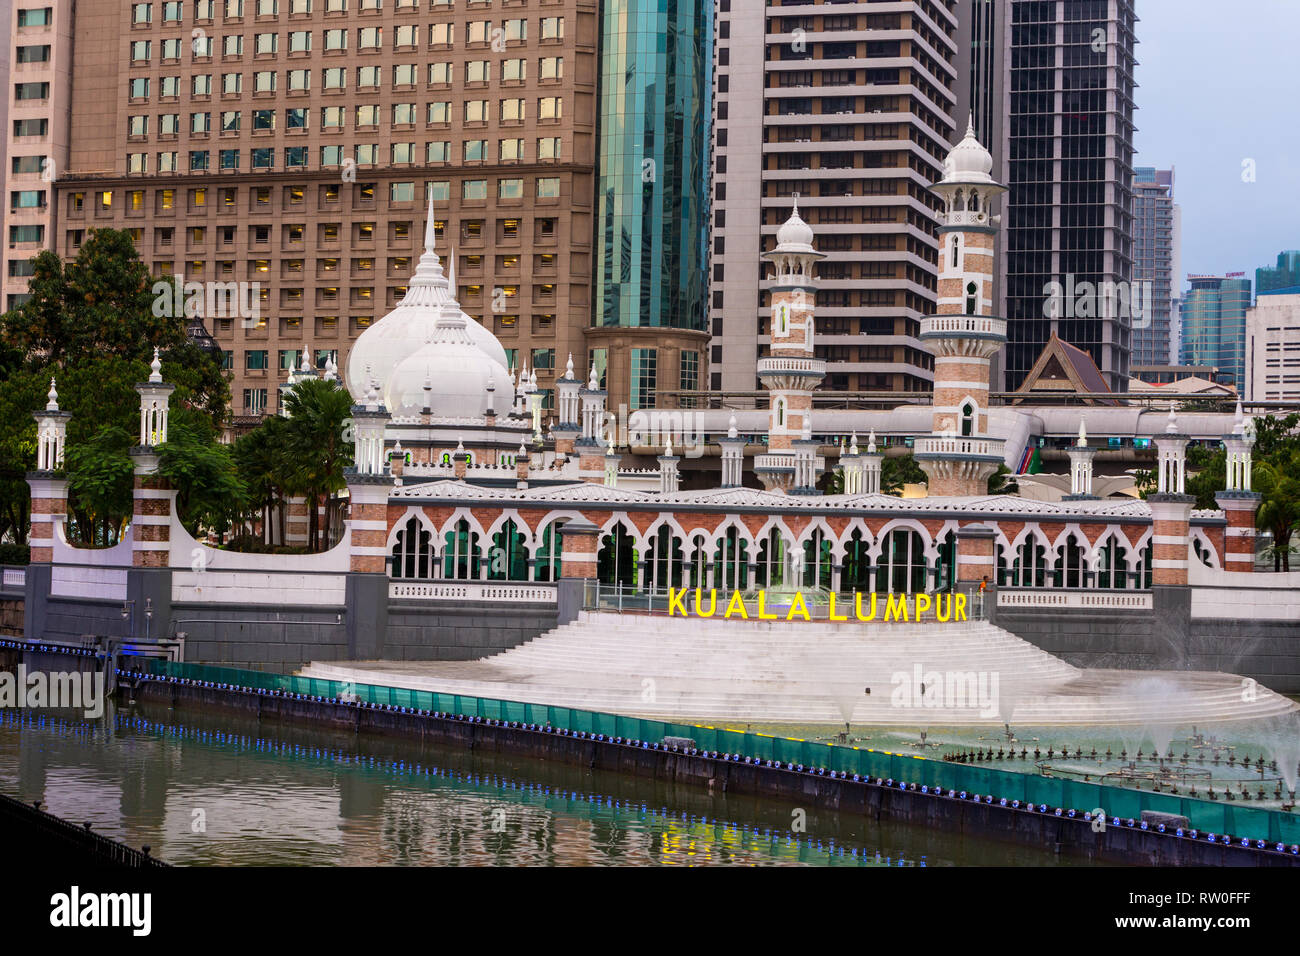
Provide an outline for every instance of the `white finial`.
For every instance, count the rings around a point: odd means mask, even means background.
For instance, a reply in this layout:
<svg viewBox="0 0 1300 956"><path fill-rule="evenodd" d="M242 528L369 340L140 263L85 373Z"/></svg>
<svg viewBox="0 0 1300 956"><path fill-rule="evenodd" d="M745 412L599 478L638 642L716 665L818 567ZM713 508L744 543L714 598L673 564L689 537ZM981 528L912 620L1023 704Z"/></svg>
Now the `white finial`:
<svg viewBox="0 0 1300 956"><path fill-rule="evenodd" d="M574 372L573 357L570 351L566 364L565 373L565 377L569 379L573 379Z"/></svg>
<svg viewBox="0 0 1300 956"><path fill-rule="evenodd" d="M849 454L855 456L859 454L859 448L856 435L856 431L852 431L849 449Z"/></svg>
<svg viewBox="0 0 1300 956"><path fill-rule="evenodd" d="M1234 423L1232 434L1240 436L1244 433L1245 423L1243 416L1243 409L1240 399L1236 404Z"/></svg>
<svg viewBox="0 0 1300 956"><path fill-rule="evenodd" d="M375 411L378 407L379 395L377 383L372 378L365 394L366 408L371 411Z"/></svg>
<svg viewBox="0 0 1300 956"><path fill-rule="evenodd" d="M804 418L802 432L802 439L806 441L812 439L811 424L811 414L806 413Z"/></svg>
<svg viewBox="0 0 1300 956"><path fill-rule="evenodd" d="M612 439L607 446L607 450L606 453L607 457L614 457L616 453L615 450L615 445Z"/></svg>
<svg viewBox="0 0 1300 956"><path fill-rule="evenodd" d="M594 391L598 390L598 377L595 363L593 361L590 372L588 387L590 391Z"/></svg>
<svg viewBox="0 0 1300 956"><path fill-rule="evenodd" d="M1178 426L1173 405L1171 402L1166 429L1166 434L1177 434L1178 430Z"/></svg>
<svg viewBox="0 0 1300 956"><path fill-rule="evenodd" d="M327 357L325 367L324 378L331 381L337 379L337 365L334 360L332 351Z"/></svg>
<svg viewBox="0 0 1300 956"><path fill-rule="evenodd" d="M1077 441L1077 446L1081 448L1086 447L1088 443L1087 439L1086 426L1085 421L1081 416Z"/></svg>
<svg viewBox="0 0 1300 956"><path fill-rule="evenodd" d="M665 457L671 458L673 455L673 451L671 441L671 437L666 441L665 450Z"/></svg>
<svg viewBox="0 0 1300 956"><path fill-rule="evenodd" d="M50 381L50 387L47 394L48 402L46 408L47 411L55 412L59 411L58 400L58 394L56 389L54 376Z"/></svg>
<svg viewBox="0 0 1300 956"><path fill-rule="evenodd" d="M394 448L394 452L400 455L402 452L402 448L401 444L400 439L395 442Z"/></svg>
<svg viewBox="0 0 1300 956"><path fill-rule="evenodd" d="M738 433L737 422L735 416L731 415L729 420L728 433L728 437L733 439L738 437Z"/></svg>
<svg viewBox="0 0 1300 956"><path fill-rule="evenodd" d="M535 390L537 389L537 382L536 367L530 373L529 385L530 389Z"/></svg>
<svg viewBox="0 0 1300 956"><path fill-rule="evenodd" d="M311 372L311 366L308 358L310 350L307 340L305 339L301 355L300 371L305 374Z"/></svg>
<svg viewBox="0 0 1300 956"><path fill-rule="evenodd" d="M463 439L458 437L458 443L455 450L455 454L464 454L465 450L463 444Z"/></svg>
<svg viewBox="0 0 1300 956"><path fill-rule="evenodd" d="M448 268L447 272L449 289L451 297L453 301L458 301L458 290L455 276L456 256L454 246L452 246L449 253Z"/></svg>
<svg viewBox="0 0 1300 956"><path fill-rule="evenodd" d="M967 136L972 138L977 137L972 110L968 115L968 125Z"/></svg>
<svg viewBox="0 0 1300 956"><path fill-rule="evenodd" d="M521 443L519 447L519 456L527 456L526 443L521 437Z"/></svg>
<svg viewBox="0 0 1300 956"><path fill-rule="evenodd" d="M432 194L430 194L428 208L424 241L424 250L431 253L435 251L436 235L434 216L434 206Z"/></svg>
<svg viewBox="0 0 1300 956"><path fill-rule="evenodd" d="M800 195L797 191L792 196L793 202L792 217L799 217L798 202Z"/></svg>
<svg viewBox="0 0 1300 956"><path fill-rule="evenodd" d="M874 429L872 429L869 434L868 443L868 454L875 454L877 450L876 437L874 433Z"/></svg>
<svg viewBox="0 0 1300 956"><path fill-rule="evenodd" d="M161 363L159 353L159 349L155 346L153 358L151 365L151 373L148 380L150 384L159 384L162 382L161 369Z"/></svg>

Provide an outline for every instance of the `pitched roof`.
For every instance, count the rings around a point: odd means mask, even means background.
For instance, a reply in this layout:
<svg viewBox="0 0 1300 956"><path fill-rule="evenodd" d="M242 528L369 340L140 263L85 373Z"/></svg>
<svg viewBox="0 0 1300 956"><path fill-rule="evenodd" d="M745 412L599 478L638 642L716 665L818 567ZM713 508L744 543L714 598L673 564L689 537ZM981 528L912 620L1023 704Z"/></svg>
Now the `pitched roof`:
<svg viewBox="0 0 1300 956"><path fill-rule="evenodd" d="M1021 393L1064 392L1085 393L1109 393L1111 390L1096 363L1088 352L1062 340L1053 332L1030 373L1016 392ZM1115 405L1118 401L1113 399L1085 399L1088 404Z"/></svg>

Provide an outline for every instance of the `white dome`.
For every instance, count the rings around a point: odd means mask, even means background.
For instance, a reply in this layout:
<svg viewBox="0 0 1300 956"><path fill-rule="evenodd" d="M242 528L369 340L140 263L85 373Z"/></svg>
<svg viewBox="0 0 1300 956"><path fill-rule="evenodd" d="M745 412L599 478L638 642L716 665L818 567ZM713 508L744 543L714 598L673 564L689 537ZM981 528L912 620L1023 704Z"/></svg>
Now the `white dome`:
<svg viewBox="0 0 1300 956"><path fill-rule="evenodd" d="M990 175L994 165L992 155L979 141L971 120L964 138L952 149L945 160L945 174L943 182L962 183L984 183L991 184L995 182Z"/></svg>
<svg viewBox="0 0 1300 956"><path fill-rule="evenodd" d="M427 384L429 405L434 415L439 418L472 419L482 418L486 410L489 383L494 387L494 411L503 417L509 410L511 402L508 373L503 366L489 358L467 338L461 343L431 342L400 362L390 377L383 394L385 407L395 416L418 414L424 408Z"/></svg>
<svg viewBox="0 0 1300 956"><path fill-rule="evenodd" d="M814 234L812 228L800 217L796 204L791 216L779 229L777 235L778 248L784 251L804 251L804 248L811 249Z"/></svg>
<svg viewBox="0 0 1300 956"><path fill-rule="evenodd" d="M377 381L382 394L388 395L388 383L400 363L420 350L433 336L440 319L455 316L462 318L464 334L468 342L504 371L496 384L499 393L508 375L504 370L508 363L504 348L491 332L461 310L448 277L444 276L441 263L433 248L432 207L430 203L424 250L404 297L393 310L363 332L354 344L347 360L346 384L354 399L360 403L367 391L370 379Z"/></svg>

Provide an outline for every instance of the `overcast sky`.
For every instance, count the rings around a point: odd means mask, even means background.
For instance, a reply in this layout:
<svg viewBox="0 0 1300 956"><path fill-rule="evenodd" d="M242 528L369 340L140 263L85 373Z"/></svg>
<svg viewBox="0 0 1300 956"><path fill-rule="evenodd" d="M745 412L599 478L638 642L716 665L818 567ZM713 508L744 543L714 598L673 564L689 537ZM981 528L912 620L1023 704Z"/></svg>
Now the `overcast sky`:
<svg viewBox="0 0 1300 956"><path fill-rule="evenodd" d="M1138 22L1135 165L1176 169L1175 196L1182 208L1182 273L1248 272L1253 282L1256 267L1274 264L1279 250L1300 248L1300 67L1296 64L1300 42L1300 0L1137 0ZM1254 159L1256 182L1243 182L1243 160Z"/></svg>

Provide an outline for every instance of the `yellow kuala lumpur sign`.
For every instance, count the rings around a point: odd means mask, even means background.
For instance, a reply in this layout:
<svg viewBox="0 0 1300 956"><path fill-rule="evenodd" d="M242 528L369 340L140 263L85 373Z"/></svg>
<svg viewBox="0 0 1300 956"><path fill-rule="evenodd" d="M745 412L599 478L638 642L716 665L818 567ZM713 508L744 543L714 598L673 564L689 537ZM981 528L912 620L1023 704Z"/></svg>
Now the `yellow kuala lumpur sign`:
<svg viewBox="0 0 1300 956"><path fill-rule="evenodd" d="M864 621L920 623L926 620L925 615L932 614L931 620L940 623L967 621L967 596L963 594L926 594L886 593L883 600L878 592L853 592L853 618L849 618L847 606L837 614L837 594L818 592L818 596L828 598L828 620L835 622ZM707 609L703 588L691 589L669 587L668 592L668 616L712 618L718 614L718 589L710 589L707 593ZM772 608L776 611L785 610L784 616L768 611L768 591L759 589L756 593L757 607L756 620L813 620L802 592L782 592L779 603ZM751 619L744 592L733 591L722 615L723 619L737 618L747 620Z"/></svg>

